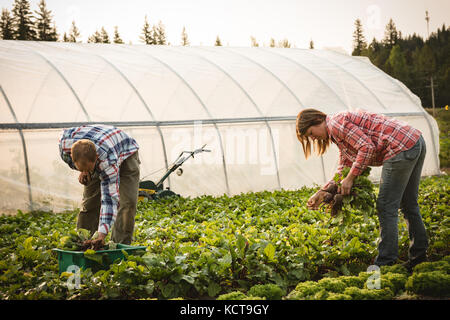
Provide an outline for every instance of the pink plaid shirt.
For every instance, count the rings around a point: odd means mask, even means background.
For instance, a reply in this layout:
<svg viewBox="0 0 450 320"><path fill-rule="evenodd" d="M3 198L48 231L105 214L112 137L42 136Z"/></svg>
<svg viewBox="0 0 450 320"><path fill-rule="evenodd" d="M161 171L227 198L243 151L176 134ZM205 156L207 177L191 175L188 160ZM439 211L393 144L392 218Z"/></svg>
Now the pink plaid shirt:
<svg viewBox="0 0 450 320"><path fill-rule="evenodd" d="M383 162L414 146L420 137L421 132L404 122L380 114L372 113L361 110L354 111L345 111L332 115L327 115L326 120L326 126L328 133L332 140L339 147L339 160L338 173L340 173L344 167L351 167L350 171L353 175L358 176L364 171L367 166L381 166Z"/></svg>

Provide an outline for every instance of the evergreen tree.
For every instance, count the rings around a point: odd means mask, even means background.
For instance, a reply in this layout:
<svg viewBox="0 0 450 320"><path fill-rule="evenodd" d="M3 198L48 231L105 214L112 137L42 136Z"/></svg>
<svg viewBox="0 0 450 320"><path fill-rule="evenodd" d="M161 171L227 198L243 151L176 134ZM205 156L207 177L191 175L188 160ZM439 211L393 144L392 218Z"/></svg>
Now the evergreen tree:
<svg viewBox="0 0 450 320"><path fill-rule="evenodd" d="M18 40L32 40L36 39L36 33L34 29L34 25L32 21L33 18L32 13L30 10L30 3L26 0L15 0L12 11L14 24L14 34L15 34L14 38Z"/></svg>
<svg viewBox="0 0 450 320"><path fill-rule="evenodd" d="M408 68L405 56L400 46L396 44L391 50L387 63L388 64L387 68L390 72L389 73L394 77L408 85L409 84L408 73Z"/></svg>
<svg viewBox="0 0 450 320"><path fill-rule="evenodd" d="M436 63L433 52L428 44L425 44L420 50L418 55L417 56L416 65L419 72L428 78L434 74L436 70Z"/></svg>
<svg viewBox="0 0 450 320"><path fill-rule="evenodd" d="M157 27L158 26L154 25L153 24L151 32L153 41L152 45L157 45L158 43L158 32Z"/></svg>
<svg viewBox="0 0 450 320"><path fill-rule="evenodd" d="M72 21L72 24L70 29L68 38L68 42L78 42L78 38L81 36L80 32L75 23L75 21Z"/></svg>
<svg viewBox="0 0 450 320"><path fill-rule="evenodd" d="M273 38L271 38L269 43L269 47L275 47L275 39Z"/></svg>
<svg viewBox="0 0 450 320"><path fill-rule="evenodd" d="M186 32L185 26L183 26L183 29L181 35L181 45L184 46L189 46L190 44L187 33Z"/></svg>
<svg viewBox="0 0 450 320"><path fill-rule="evenodd" d="M50 34L54 35L54 40L51 41L58 41L59 37L59 35L57 31L56 22L53 22L52 29L50 33Z"/></svg>
<svg viewBox="0 0 450 320"><path fill-rule="evenodd" d="M368 48L373 52L375 53L379 51L380 47L380 45L377 41L375 37L374 37Z"/></svg>
<svg viewBox="0 0 450 320"><path fill-rule="evenodd" d="M430 84L430 77L433 71L435 64L434 56L431 51L428 44L426 44L420 47L416 47L411 54L411 60L410 69L412 84L412 89L414 93L423 98L421 99L423 104L428 106L431 105ZM438 88L434 87L435 91ZM428 48L424 48L425 45Z"/></svg>
<svg viewBox="0 0 450 320"><path fill-rule="evenodd" d="M411 37L411 35L406 37L405 39L401 39L399 43L403 50L404 50L412 54L412 52L418 48L420 48L424 45L424 41L422 37L419 36L414 33ZM408 62L411 63L410 59Z"/></svg>
<svg viewBox="0 0 450 320"><path fill-rule="evenodd" d="M426 43L429 47L435 60L435 64L433 76L435 99L435 103L436 107L443 107L449 104L450 98L450 28L446 27L444 23L441 30L438 29L438 32L433 32ZM426 93L430 102L428 105L432 106L430 88L429 86ZM430 86L430 82L428 78L427 85ZM432 66L434 63L428 63Z"/></svg>
<svg viewBox="0 0 450 320"><path fill-rule="evenodd" d="M386 72L386 66L387 66L386 62L389 57L390 53L390 49L379 43L374 37L373 40L369 46L368 49L368 56L372 63L378 67L379 68Z"/></svg>
<svg viewBox="0 0 450 320"><path fill-rule="evenodd" d="M250 37L251 41L251 47L259 47L259 43L257 41L255 37L252 36Z"/></svg>
<svg viewBox="0 0 450 320"><path fill-rule="evenodd" d="M214 46L222 46L222 44L220 39L218 35L217 35Z"/></svg>
<svg viewBox="0 0 450 320"><path fill-rule="evenodd" d="M290 48L291 46L291 45L288 40L289 39L284 39L278 42L278 46L284 48Z"/></svg>
<svg viewBox="0 0 450 320"><path fill-rule="evenodd" d="M64 32L62 40L64 42L70 42L70 40L66 33L67 32Z"/></svg>
<svg viewBox="0 0 450 320"><path fill-rule="evenodd" d="M119 34L118 30L118 26L115 26L114 29L114 38L113 42L117 44L122 44L124 43Z"/></svg>
<svg viewBox="0 0 450 320"><path fill-rule="evenodd" d="M140 40L146 44L149 45L157 44L155 42L154 33L151 28L149 22L148 24L147 14L145 17L144 25L142 29L142 33L140 37Z"/></svg>
<svg viewBox="0 0 450 320"><path fill-rule="evenodd" d="M420 98L423 106L432 106L430 87L430 78L433 77L435 101L436 107L442 107L446 105L450 99L450 29L444 25L436 32L432 32L426 41L421 37L415 34L404 37L402 37L400 31L397 32L393 23L389 23L386 29L393 32L387 32L385 39L379 42L374 38L368 47L368 56L372 63L390 75L398 79L408 86L410 90ZM396 45L389 47L393 42L388 39L396 39Z"/></svg>
<svg viewBox="0 0 450 320"><path fill-rule="evenodd" d="M163 22L159 21L158 26L155 26L156 33L154 33L155 37L156 44L161 45L165 45L167 44L165 26L161 23Z"/></svg>
<svg viewBox="0 0 450 320"><path fill-rule="evenodd" d="M0 38L5 40L9 40L14 39L13 20L8 9L2 8L2 13L0 19Z"/></svg>
<svg viewBox="0 0 450 320"><path fill-rule="evenodd" d="M385 35L383 40L383 44L389 48L391 48L396 45L399 38L399 35L397 30L395 24L391 18L386 26L385 31Z"/></svg>
<svg viewBox="0 0 450 320"><path fill-rule="evenodd" d="M104 43L110 43L109 36L107 32L103 26L102 27L100 31L100 35L101 41L99 42Z"/></svg>
<svg viewBox="0 0 450 320"><path fill-rule="evenodd" d="M353 50L352 55L355 56L362 56L360 55L366 54L367 56L367 43L364 36L362 26L361 20L360 19L356 19L355 24L355 30L353 34Z"/></svg>
<svg viewBox="0 0 450 320"><path fill-rule="evenodd" d="M96 30L94 34L93 34L89 37L87 42L90 43L102 43L102 36L98 30Z"/></svg>
<svg viewBox="0 0 450 320"><path fill-rule="evenodd" d="M45 0L41 0L39 4L39 11L34 11L37 15L36 22L35 27L36 25L37 39L43 41L57 41L58 37L55 24L52 27L52 19L51 10L48 10L46 6Z"/></svg>

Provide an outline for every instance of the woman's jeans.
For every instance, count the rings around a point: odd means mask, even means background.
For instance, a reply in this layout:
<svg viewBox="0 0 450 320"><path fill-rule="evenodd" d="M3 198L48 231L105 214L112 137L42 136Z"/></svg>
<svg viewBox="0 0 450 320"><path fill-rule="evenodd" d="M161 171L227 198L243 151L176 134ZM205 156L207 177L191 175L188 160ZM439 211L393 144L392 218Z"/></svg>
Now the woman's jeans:
<svg viewBox="0 0 450 320"><path fill-rule="evenodd" d="M420 178L426 152L426 147L424 139L421 135L419 141L410 149L402 152L383 163L379 193L377 201L377 213L379 218L380 228L380 236L381 240L378 246L378 255L373 263L378 266L395 263L398 257L398 208L402 211L408 227L410 244L409 249L409 261L421 259L426 255L426 251L428 247L428 241L426 231L420 213L419 205L417 201Z"/></svg>

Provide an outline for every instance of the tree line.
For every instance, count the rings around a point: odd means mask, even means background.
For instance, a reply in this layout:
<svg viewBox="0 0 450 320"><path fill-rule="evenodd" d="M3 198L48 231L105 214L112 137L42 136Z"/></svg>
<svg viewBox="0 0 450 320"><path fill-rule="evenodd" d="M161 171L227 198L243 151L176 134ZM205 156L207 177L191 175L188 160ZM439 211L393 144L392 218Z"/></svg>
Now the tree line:
<svg viewBox="0 0 450 320"><path fill-rule="evenodd" d="M27 40L48 41L81 42L81 32L73 20L69 31L61 36L59 35L53 19L52 11L48 9L45 0L41 0L38 6L38 10L33 12L30 8L30 4L28 0L15 0L12 7L11 11L3 7L0 19L0 38L6 40ZM149 22L146 15L139 39L143 43L150 45L169 45L164 24L160 21L152 26ZM112 39L103 26L88 37L87 43L112 43L123 44L124 42L119 33L118 26L114 26L114 31ZM292 45L286 38L277 42L272 37L269 41L269 47L283 47L288 48ZM181 34L180 44L184 46L191 45L185 27L183 27ZM222 46L222 41L218 35L213 45L218 46ZM257 47L259 44L254 37L250 37L252 46Z"/></svg>
<svg viewBox="0 0 450 320"><path fill-rule="evenodd" d="M450 29L443 24L436 32L432 32L426 40L415 34L404 37L391 18L385 28L384 37L380 42L373 38L369 45L365 37L362 24L360 19L356 19L355 24L355 30L353 34L353 50L352 55L359 56L367 56L373 64L385 72L403 83L415 94L420 98L424 107L432 107L431 84L431 78L433 78L433 84L436 108L443 107L449 103L450 97Z"/></svg>
<svg viewBox="0 0 450 320"><path fill-rule="evenodd" d="M391 18L386 26L384 38L380 41L373 38L369 45L365 37L361 20L357 19L355 23L355 30L353 34L353 50L352 55L361 56L367 56L373 64L388 74L404 83L415 94L420 97L423 106L431 107L430 79L433 78L435 101L436 107L442 107L448 104L450 97L450 44L449 39L450 29L444 25L426 39L415 34L403 37L401 31L397 29ZM48 9L45 0L41 0L36 11L31 11L29 0L15 0L10 11L3 7L0 19L0 39L51 41L80 42L81 32L73 20L69 31L59 35L53 18L52 11ZM160 21L156 24L151 25L146 15L139 39L143 43L150 45L169 45L164 24ZM112 38L103 26L88 37L87 43L124 43L117 26L115 26ZM277 42L271 37L268 44L269 47L282 47L289 49L292 45L287 38ZM184 46L190 45L190 41L184 26L181 33L180 44ZM260 43L251 35L249 44L253 47L259 47ZM222 40L217 35L214 46L222 46ZM314 50L314 43L311 38L309 48Z"/></svg>
<svg viewBox="0 0 450 320"><path fill-rule="evenodd" d="M33 12L30 7L29 0L15 0L10 11L6 8L2 8L2 12L0 18L0 38L6 40L26 40L49 41L80 42L81 33L73 20L68 35L65 31L61 38L57 30L56 25L53 19L52 11L48 9L45 0L41 0L38 6L38 10ZM103 26L88 38L88 42L94 42L111 43L110 38ZM116 26L114 30L114 36L112 41L116 43L123 43Z"/></svg>

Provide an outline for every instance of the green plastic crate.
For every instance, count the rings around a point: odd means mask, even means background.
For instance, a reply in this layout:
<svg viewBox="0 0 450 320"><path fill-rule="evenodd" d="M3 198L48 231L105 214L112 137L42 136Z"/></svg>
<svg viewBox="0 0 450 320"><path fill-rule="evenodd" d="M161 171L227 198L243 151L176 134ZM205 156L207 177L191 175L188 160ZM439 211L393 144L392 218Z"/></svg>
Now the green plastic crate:
<svg viewBox="0 0 450 320"><path fill-rule="evenodd" d="M101 259L102 263L97 262L91 259L86 258L83 251L72 251L57 249L53 249L53 251L57 252L59 264L59 273L66 272L69 267L73 265L80 267L81 269L85 269L90 268L94 270L103 269L107 269L109 265L118 259L122 260L125 257L122 250L128 253L128 254L132 254L136 251L141 250L146 250L146 246L134 246L122 244L117 244L117 249L106 250L102 250L96 251L95 255Z"/></svg>

